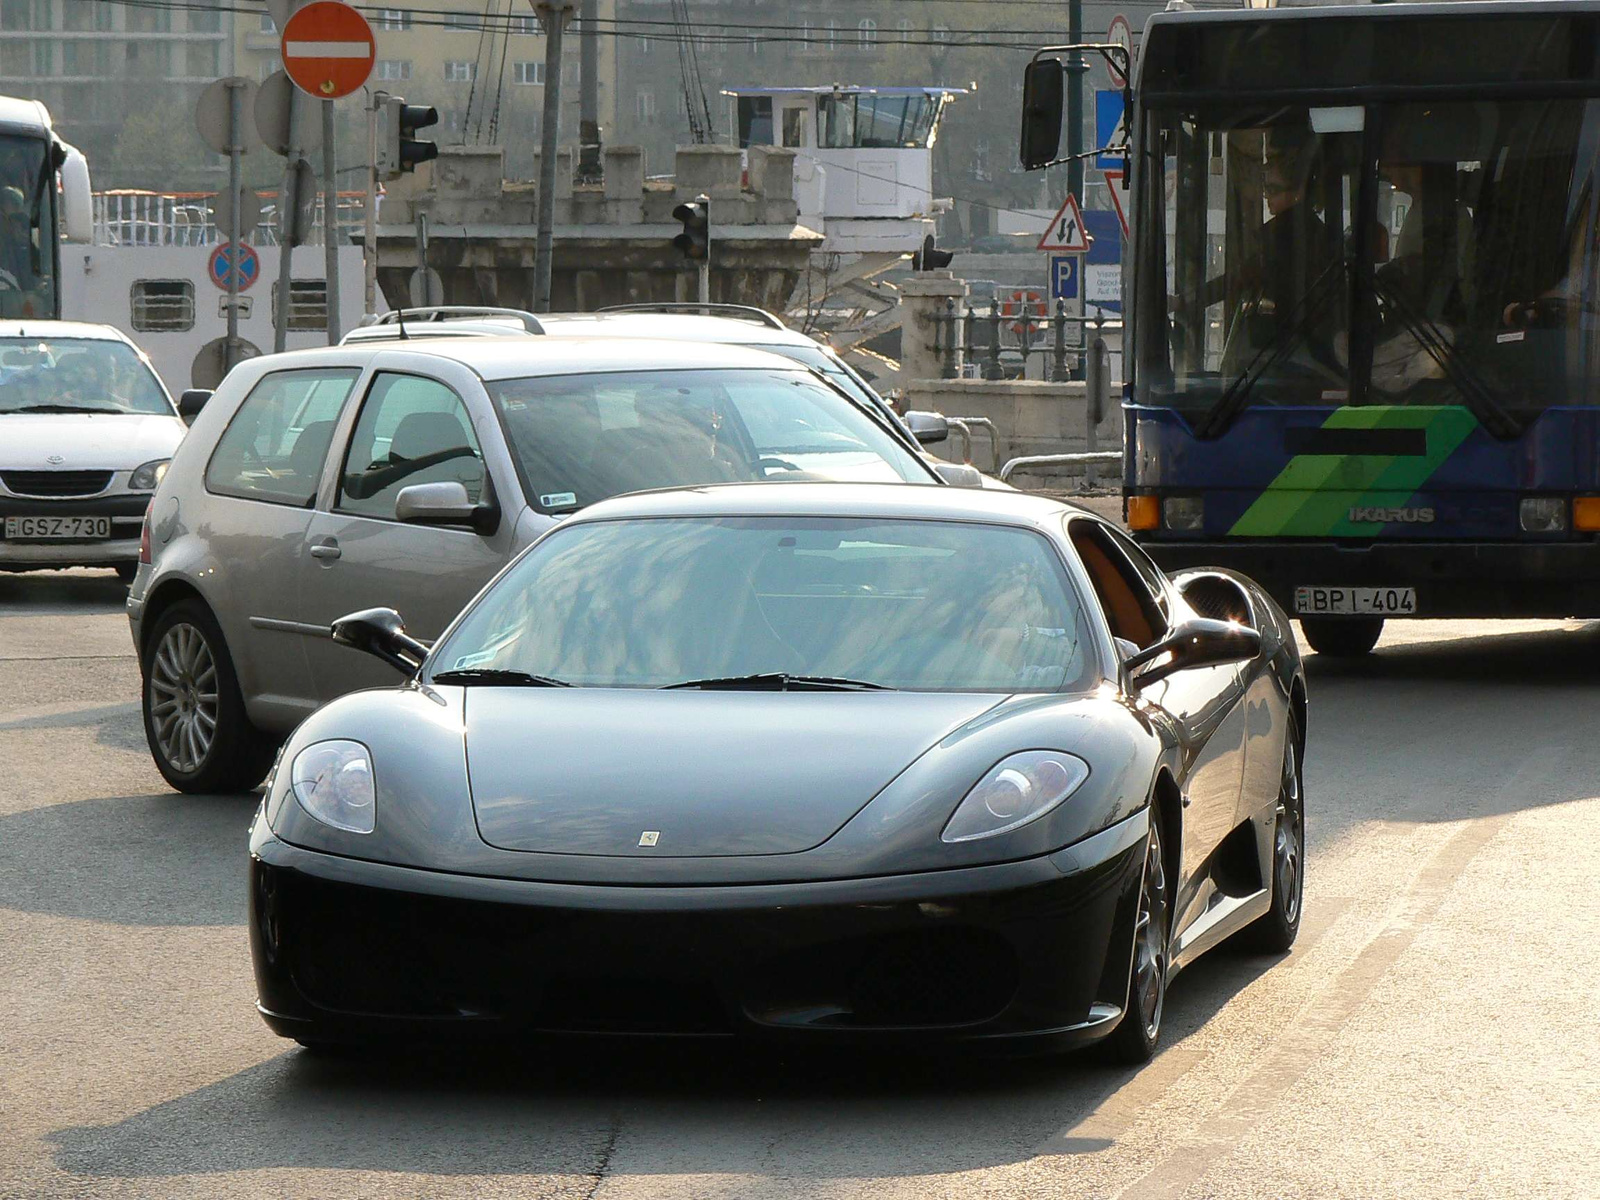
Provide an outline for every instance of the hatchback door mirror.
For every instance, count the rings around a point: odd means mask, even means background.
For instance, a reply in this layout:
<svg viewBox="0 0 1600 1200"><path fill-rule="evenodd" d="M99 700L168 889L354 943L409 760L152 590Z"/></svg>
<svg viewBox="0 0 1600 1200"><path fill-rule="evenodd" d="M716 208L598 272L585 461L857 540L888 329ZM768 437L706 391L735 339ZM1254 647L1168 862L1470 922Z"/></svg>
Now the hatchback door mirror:
<svg viewBox="0 0 1600 1200"><path fill-rule="evenodd" d="M936 444L946 441L949 436L949 426L947 418L939 413L923 411L910 411L905 414L905 423L918 443L924 445Z"/></svg>
<svg viewBox="0 0 1600 1200"><path fill-rule="evenodd" d="M349 614L334 621L332 625L332 638L336 643L374 655L393 666L408 678L414 677L429 649L426 644L407 635L402 617L392 608L374 608Z"/></svg>
<svg viewBox="0 0 1600 1200"><path fill-rule="evenodd" d="M1248 660L1260 652L1261 638L1257 631L1239 623L1201 618L1193 618L1179 623L1162 639L1125 659L1135 687L1143 688L1182 670Z"/></svg>
<svg viewBox="0 0 1600 1200"><path fill-rule="evenodd" d="M476 504L471 501L464 485L454 480L410 485L400 490L396 497L396 519L402 522L426 525L467 525L481 533L492 532L498 523L498 510L494 505Z"/></svg>
<svg viewBox="0 0 1600 1200"><path fill-rule="evenodd" d="M182 391L178 404L179 415L188 423L192 423L198 415L214 393L211 389L191 388Z"/></svg>
<svg viewBox="0 0 1600 1200"><path fill-rule="evenodd" d="M936 460L930 460L929 464L946 483L957 487L983 488L983 476L976 468L969 465Z"/></svg>

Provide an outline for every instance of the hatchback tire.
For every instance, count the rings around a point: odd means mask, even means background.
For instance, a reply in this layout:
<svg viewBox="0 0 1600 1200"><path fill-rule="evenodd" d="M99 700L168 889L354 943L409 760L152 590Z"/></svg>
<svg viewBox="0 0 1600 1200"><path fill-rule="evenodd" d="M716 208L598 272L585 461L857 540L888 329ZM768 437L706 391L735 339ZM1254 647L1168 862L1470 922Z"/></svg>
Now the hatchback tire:
<svg viewBox="0 0 1600 1200"><path fill-rule="evenodd" d="M1320 654L1336 657L1359 657L1372 651L1380 638L1384 625L1384 619L1380 617L1349 617L1345 618L1301 618L1301 626L1306 640L1313 649Z"/></svg>
<svg viewBox="0 0 1600 1200"><path fill-rule="evenodd" d="M174 788L185 793L222 793L248 791L260 783L271 766L276 744L249 721L223 634L210 610L197 599L184 599L161 612L145 644L142 666L142 707L147 742L159 771Z"/></svg>

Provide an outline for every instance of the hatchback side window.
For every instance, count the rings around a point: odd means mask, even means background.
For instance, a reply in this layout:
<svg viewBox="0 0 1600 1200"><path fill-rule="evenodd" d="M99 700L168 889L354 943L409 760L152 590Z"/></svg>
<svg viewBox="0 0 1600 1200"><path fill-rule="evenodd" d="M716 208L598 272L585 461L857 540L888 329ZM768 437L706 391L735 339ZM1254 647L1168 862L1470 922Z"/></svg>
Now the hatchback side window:
<svg viewBox="0 0 1600 1200"><path fill-rule="evenodd" d="M409 485L440 482L462 483L472 504L481 500L485 479L484 460L464 404L452 389L439 381L419 376L381 373L376 376L354 428L340 480L339 511L393 520L398 492Z"/></svg>
<svg viewBox="0 0 1600 1200"><path fill-rule="evenodd" d="M205 481L208 492L303 507L313 504L338 415L360 372L355 369L310 369L269 373L260 380L239 407L218 442L207 468Z"/></svg>

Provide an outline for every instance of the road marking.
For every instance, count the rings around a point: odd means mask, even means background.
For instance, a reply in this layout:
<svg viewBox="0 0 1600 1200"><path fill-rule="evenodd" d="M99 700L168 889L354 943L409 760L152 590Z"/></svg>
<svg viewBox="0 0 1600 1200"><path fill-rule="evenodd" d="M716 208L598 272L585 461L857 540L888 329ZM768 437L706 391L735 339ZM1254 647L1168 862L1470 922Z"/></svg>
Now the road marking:
<svg viewBox="0 0 1600 1200"><path fill-rule="evenodd" d="M1145 1174L1114 1195L1149 1200L1173 1199L1192 1189L1211 1167L1256 1129L1277 1117L1283 1096L1327 1050L1382 979L1414 941L1417 931L1431 922L1468 863L1509 823L1511 814L1474 819L1457 831L1433 854L1391 912L1391 918L1344 970L1334 977L1300 1013L1258 1068L1223 1100L1221 1110L1195 1130L1176 1139L1178 1145Z"/></svg>

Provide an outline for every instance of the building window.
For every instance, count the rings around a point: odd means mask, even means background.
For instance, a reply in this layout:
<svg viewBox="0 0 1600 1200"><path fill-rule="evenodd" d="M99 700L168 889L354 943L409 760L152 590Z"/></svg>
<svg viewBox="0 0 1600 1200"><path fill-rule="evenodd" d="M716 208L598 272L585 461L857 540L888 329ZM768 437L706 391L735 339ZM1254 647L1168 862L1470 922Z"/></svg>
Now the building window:
<svg viewBox="0 0 1600 1200"><path fill-rule="evenodd" d="M273 34L278 32L273 16L268 12L264 12L260 15L259 24L259 29L261 33Z"/></svg>
<svg viewBox="0 0 1600 1200"><path fill-rule="evenodd" d="M281 61L275 54L261 61L258 65L258 76L261 81L265 81L282 67Z"/></svg>
<svg viewBox="0 0 1600 1200"><path fill-rule="evenodd" d="M656 123L657 111L656 100L653 92L645 91L639 91L636 96L637 116L641 123L652 124Z"/></svg>
<svg viewBox="0 0 1600 1200"><path fill-rule="evenodd" d="M219 32L221 28L221 11L215 6L203 6L191 9L188 18L188 26L191 31L206 32Z"/></svg>
<svg viewBox="0 0 1600 1200"><path fill-rule="evenodd" d="M407 80L411 78L412 72L412 64L410 60L376 60L374 74L378 80L386 81Z"/></svg>
<svg viewBox="0 0 1600 1200"><path fill-rule="evenodd" d="M71 31L84 31L91 30L106 31L113 29L113 19L117 6L113 4L88 4L69 2L63 12L64 28Z"/></svg>
<svg viewBox="0 0 1600 1200"><path fill-rule="evenodd" d="M185 74L190 77L211 79L220 73L220 41L208 40L189 40L185 47Z"/></svg>
<svg viewBox="0 0 1600 1200"><path fill-rule="evenodd" d="M50 76L53 72L53 42L41 39L33 42L33 74L40 76Z"/></svg>
<svg viewBox="0 0 1600 1200"><path fill-rule="evenodd" d="M379 11L377 19L377 29L387 31L409 31L412 27L412 17L409 10L397 8L384 8Z"/></svg>
<svg viewBox="0 0 1600 1200"><path fill-rule="evenodd" d="M835 19L828 19L826 27L826 42L829 49L834 50L838 48L839 30L840 29L839 22Z"/></svg>
<svg viewBox="0 0 1600 1200"><path fill-rule="evenodd" d="M475 77L476 63L465 61L446 61L443 65L444 79L449 82L471 82Z"/></svg>
<svg viewBox="0 0 1600 1200"><path fill-rule="evenodd" d="M290 299L288 329L293 330L316 331L327 330L327 297L325 281L320 280L292 280L290 284ZM274 283L272 289L272 311L278 311L279 284Z"/></svg>
<svg viewBox="0 0 1600 1200"><path fill-rule="evenodd" d="M511 34L537 35L541 32L536 16L518 15L511 18L508 28Z"/></svg>
<svg viewBox="0 0 1600 1200"><path fill-rule="evenodd" d="M860 49L869 50L875 47L877 40L877 21L870 19L864 19L859 22L858 29L858 42Z"/></svg>
<svg viewBox="0 0 1600 1200"><path fill-rule="evenodd" d="M62 43L63 55L63 75L68 76L96 77L103 78L110 73L110 44L104 40L89 41L67 40Z"/></svg>
<svg viewBox="0 0 1600 1200"><path fill-rule="evenodd" d="M899 35L899 39L902 44L908 43L910 39L911 29L911 21L903 18L898 21L897 26Z"/></svg>
<svg viewBox="0 0 1600 1200"><path fill-rule="evenodd" d="M195 298L193 282L186 280L139 280L134 283L131 290L132 323L134 330L149 332L183 332L193 328L195 321Z"/></svg>
<svg viewBox="0 0 1600 1200"><path fill-rule="evenodd" d="M943 43L949 42L951 35L951 30L949 26L941 23L934 26L932 33L935 41Z"/></svg>
<svg viewBox="0 0 1600 1200"><path fill-rule="evenodd" d="M481 22L475 14L469 13L446 13L445 27L447 31L456 32L478 32L481 26Z"/></svg>
<svg viewBox="0 0 1600 1200"><path fill-rule="evenodd" d="M9 30L25 30L33 27L33 14L31 0L0 0L0 29Z"/></svg>
<svg viewBox="0 0 1600 1200"><path fill-rule="evenodd" d="M638 51L641 55L647 55L651 53L653 44L652 38L647 36L639 36L637 39Z"/></svg>
<svg viewBox="0 0 1600 1200"><path fill-rule="evenodd" d="M544 81L544 63L539 61L519 61L514 64L514 71L513 75L514 83L521 85L542 85Z"/></svg>

